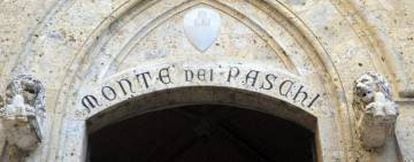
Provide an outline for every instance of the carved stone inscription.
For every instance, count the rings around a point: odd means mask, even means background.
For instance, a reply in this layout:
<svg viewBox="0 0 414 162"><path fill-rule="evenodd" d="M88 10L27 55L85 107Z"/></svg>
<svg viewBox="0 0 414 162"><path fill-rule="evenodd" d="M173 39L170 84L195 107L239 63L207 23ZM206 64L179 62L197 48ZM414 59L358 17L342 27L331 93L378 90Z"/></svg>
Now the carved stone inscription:
<svg viewBox="0 0 414 162"><path fill-rule="evenodd" d="M197 66L193 67L177 64L168 64L155 69L151 68L147 70L135 70L129 73L121 75L111 79L103 84L93 93L85 95L80 99L81 104L84 110L88 113L99 107L111 105L118 101L124 100L147 92L174 87L191 86L224 86L247 89L254 91L273 94L291 103L299 105L303 107L311 109L321 96L320 93L311 92L308 87L298 80L293 77L288 77L287 74L276 72L270 72L266 70L251 68L240 65L223 65L217 64L204 67Z"/></svg>

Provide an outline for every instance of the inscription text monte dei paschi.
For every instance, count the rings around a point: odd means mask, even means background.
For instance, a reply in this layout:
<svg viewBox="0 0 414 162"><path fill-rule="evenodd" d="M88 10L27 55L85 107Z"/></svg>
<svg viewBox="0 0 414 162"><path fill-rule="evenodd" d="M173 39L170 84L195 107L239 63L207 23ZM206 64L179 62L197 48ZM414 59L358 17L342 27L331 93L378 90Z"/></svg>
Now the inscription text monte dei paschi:
<svg viewBox="0 0 414 162"><path fill-rule="evenodd" d="M108 81L103 84L93 93L85 95L80 99L83 108L89 113L94 109L104 105L110 104L117 101L133 97L148 91L153 91L161 86L167 88L179 85L186 86L212 86L219 84L237 88L238 87L249 89L256 91L270 92L279 96L292 103L297 103L306 108L311 108L317 101L321 94L309 91L308 86L294 79L287 77L283 74L266 70L248 67L239 64L223 65L218 64L211 66L202 67L198 66L184 66L177 64L169 64L155 68L151 68L147 70L134 70L127 74Z"/></svg>

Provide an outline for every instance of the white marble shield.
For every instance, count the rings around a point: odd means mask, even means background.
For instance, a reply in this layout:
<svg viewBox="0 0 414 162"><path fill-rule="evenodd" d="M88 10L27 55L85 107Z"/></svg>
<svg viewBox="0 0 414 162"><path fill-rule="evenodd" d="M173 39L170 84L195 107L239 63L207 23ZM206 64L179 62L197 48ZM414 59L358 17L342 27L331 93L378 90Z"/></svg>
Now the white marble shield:
<svg viewBox="0 0 414 162"><path fill-rule="evenodd" d="M185 14L184 19L184 30L186 35L188 39L199 51L203 52L207 50L216 40L219 34L221 22L221 18L218 12L217 12L212 9L204 7L200 7L191 10Z"/></svg>

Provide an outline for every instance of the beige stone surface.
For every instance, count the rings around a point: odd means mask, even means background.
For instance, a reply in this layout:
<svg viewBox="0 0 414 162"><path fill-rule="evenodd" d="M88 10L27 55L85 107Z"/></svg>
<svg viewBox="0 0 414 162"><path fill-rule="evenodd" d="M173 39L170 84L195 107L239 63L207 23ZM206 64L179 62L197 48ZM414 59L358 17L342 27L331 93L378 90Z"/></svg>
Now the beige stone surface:
<svg viewBox="0 0 414 162"><path fill-rule="evenodd" d="M413 146L414 148L414 142L413 144L414 138L414 130L412 129L411 128L414 121L414 118L412 114L414 113L413 106L412 107L413 102L409 102L405 103L401 103L401 117L397 120L399 120L397 126L396 135L400 150L401 150L402 159L406 161L412 161L413 157L414 157L414 153L412 150Z"/></svg>
<svg viewBox="0 0 414 162"><path fill-rule="evenodd" d="M86 129L85 121L95 117L75 118L77 110L82 108L81 100L83 96L97 91L106 82L114 81L136 70L146 70L159 68L163 65L171 65L206 68L218 65L240 65L244 71L257 70L282 74L311 88L313 92L320 94L323 105L311 111L306 110L293 100L285 100L266 92L271 98L295 105L287 111L305 110L318 119L316 132L320 133L318 152L320 161L393 161L397 159L414 160L413 149L414 140L412 127L414 83L414 12L414 3L410 0L256 0L249 1L235 0L153 0L149 1L107 0L79 0L67 1L45 0L0 0L0 92L4 92L9 81L19 74L30 74L41 80L46 89L46 104L47 118L45 140L25 161L81 161L85 159ZM362 148L355 134L355 118L352 106L352 96L353 81L366 71L375 71L383 75L391 82L394 98L401 106L401 116L397 121L396 142L392 141L382 151L373 153ZM217 40L206 52L200 52L189 42L184 33L183 22L184 15L192 9L201 6L211 8L220 14L222 22ZM154 88L128 98L117 98L117 103L125 103L162 89L171 89L189 86L203 87L215 85L223 88L238 87L248 94L262 91L256 87L242 87L224 82L203 83L188 83L181 80L169 87L158 83ZM126 117L122 112L130 109L106 104L98 109L105 114L105 110L119 110L109 113L108 121L102 121L102 125L112 120L120 120ZM217 88L212 94L201 90L196 94L210 95L208 102L220 102L213 97L226 90ZM180 102L201 102L177 91L176 95L181 95ZM261 100L240 95L241 100ZM266 102L269 107L268 112L273 112L270 100ZM232 101L222 94L223 100ZM284 115L275 110L274 115ZM184 74L173 74L178 77Z"/></svg>

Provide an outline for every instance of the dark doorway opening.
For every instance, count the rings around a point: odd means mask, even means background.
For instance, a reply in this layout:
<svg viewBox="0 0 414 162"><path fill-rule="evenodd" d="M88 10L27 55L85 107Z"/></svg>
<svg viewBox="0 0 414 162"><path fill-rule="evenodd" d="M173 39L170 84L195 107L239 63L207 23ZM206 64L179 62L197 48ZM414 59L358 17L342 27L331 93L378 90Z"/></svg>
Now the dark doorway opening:
<svg viewBox="0 0 414 162"><path fill-rule="evenodd" d="M148 113L116 123L107 126L89 135L89 161L94 162L175 162L254 162L258 161L299 162L309 162L316 161L315 148L314 141L315 137L313 132L289 121L267 114L255 111L227 106L217 105L193 105Z"/></svg>

